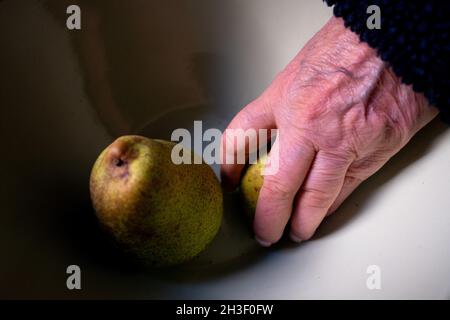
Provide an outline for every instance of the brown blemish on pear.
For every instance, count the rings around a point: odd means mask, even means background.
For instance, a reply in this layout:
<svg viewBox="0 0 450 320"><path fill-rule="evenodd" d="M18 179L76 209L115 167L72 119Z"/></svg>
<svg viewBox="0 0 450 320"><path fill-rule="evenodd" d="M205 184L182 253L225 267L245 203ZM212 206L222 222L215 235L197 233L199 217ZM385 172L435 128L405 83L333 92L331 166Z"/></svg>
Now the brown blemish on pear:
<svg viewBox="0 0 450 320"><path fill-rule="evenodd" d="M117 139L114 143L110 145L106 154L106 159L110 176L113 178L119 178L124 179L128 178L129 172L129 167L130 163L136 159L138 154L132 147L131 140ZM141 140L139 136L129 136L133 138L133 143L137 143Z"/></svg>

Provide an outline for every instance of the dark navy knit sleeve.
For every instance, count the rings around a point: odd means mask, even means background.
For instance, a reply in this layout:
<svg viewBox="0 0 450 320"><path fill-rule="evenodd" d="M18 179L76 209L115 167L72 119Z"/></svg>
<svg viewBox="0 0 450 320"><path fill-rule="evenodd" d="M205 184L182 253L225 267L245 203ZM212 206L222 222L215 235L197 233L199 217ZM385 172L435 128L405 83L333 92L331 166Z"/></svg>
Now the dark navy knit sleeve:
<svg viewBox="0 0 450 320"><path fill-rule="evenodd" d="M442 0L421 1L407 0L323 0L330 6L334 6L333 11L335 16L343 18L346 26L359 35L360 39L376 49L380 57L390 65L397 76L406 84L411 84L416 92L423 93L430 103L439 109L444 120L450 124L450 83L449 79L450 63L450 1ZM370 15L367 11L369 5L378 5L381 13L381 29L369 29L365 23Z"/></svg>

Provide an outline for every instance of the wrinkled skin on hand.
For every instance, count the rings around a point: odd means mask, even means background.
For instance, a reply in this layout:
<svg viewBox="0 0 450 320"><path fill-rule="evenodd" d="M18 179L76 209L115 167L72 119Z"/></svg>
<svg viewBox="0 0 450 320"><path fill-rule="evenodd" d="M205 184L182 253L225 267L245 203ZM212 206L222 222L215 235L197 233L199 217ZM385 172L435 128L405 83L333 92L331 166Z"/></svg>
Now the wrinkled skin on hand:
<svg viewBox="0 0 450 320"><path fill-rule="evenodd" d="M332 18L305 46L262 94L238 113L229 125L230 129L240 128L244 129L279 128L279 137L275 143L279 148L279 170L275 175L266 175L259 197L254 222L255 237L261 245L268 246L278 241L290 220L290 238L297 242L310 239L321 222L329 214L334 212L359 184L377 171L410 140L413 135L437 115L437 109L429 105L423 95L413 92L412 87L402 84L387 64L377 57L375 51L366 44L359 41L358 36L344 27L342 19ZM242 165L223 164L222 169L222 181L233 189L238 183L243 169ZM225 132L222 143L227 140Z"/></svg>

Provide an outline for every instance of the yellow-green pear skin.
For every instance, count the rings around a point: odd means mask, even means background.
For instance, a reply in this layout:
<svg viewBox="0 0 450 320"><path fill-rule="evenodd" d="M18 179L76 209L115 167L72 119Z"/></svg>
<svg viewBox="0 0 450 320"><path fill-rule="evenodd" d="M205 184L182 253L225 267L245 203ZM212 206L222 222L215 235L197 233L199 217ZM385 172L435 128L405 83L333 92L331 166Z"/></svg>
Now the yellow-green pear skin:
<svg viewBox="0 0 450 320"><path fill-rule="evenodd" d="M139 136L122 136L115 141L100 154L93 167L90 179L90 187L91 197L96 214L100 222L126 251L131 252L148 266L169 266L186 262L200 253L214 238L220 227L223 213L223 197L220 185L212 169L206 164L173 164L171 157L172 148L175 144L168 141L154 140ZM186 149L182 151L192 153Z"/></svg>
<svg viewBox="0 0 450 320"><path fill-rule="evenodd" d="M263 178L262 172L265 166L267 159L267 154L259 158L257 162L249 166L247 170L241 180L240 187L240 192L242 199L244 203L245 209L248 219L253 220L256 208L259 193L264 181L264 176Z"/></svg>

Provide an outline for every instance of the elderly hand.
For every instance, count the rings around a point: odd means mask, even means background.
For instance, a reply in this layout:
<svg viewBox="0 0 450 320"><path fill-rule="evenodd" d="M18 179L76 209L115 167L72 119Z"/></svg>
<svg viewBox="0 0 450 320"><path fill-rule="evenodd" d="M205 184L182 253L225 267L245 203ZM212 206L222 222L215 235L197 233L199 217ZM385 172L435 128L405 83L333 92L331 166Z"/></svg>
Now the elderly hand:
<svg viewBox="0 0 450 320"><path fill-rule="evenodd" d="M230 129L245 129L278 128L279 169L276 174L266 176L259 196L254 221L255 238L262 246L269 246L280 239L290 220L290 238L297 242L311 238L324 218L331 213L357 188L359 184L377 171L396 153L402 148L417 131L433 119L438 113L437 109L428 105L422 94L415 93L410 86L404 85L388 66L376 56L376 52L366 44L359 41L358 36L344 27L342 19L332 18L329 22L316 34L262 94L238 113L229 125ZM222 169L222 179L234 188L239 182L244 165L223 164Z"/></svg>

